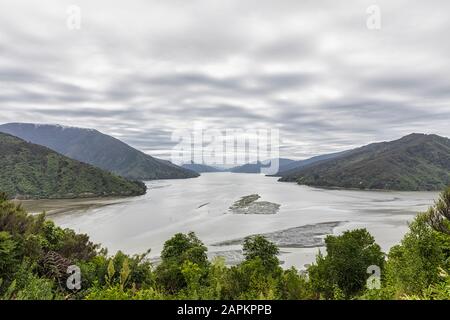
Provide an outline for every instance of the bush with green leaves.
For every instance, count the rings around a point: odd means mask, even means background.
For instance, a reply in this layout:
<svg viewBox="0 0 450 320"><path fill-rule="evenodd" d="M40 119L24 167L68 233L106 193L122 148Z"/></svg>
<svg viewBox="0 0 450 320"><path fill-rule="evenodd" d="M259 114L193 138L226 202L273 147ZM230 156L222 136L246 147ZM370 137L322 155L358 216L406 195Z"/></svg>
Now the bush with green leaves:
<svg viewBox="0 0 450 320"><path fill-rule="evenodd" d="M248 237L244 240L243 247L243 253L246 260L248 261L260 258L265 270L269 272L276 271L278 269L280 262L277 256L279 254L279 250L277 246L269 241L263 236L259 235Z"/></svg>
<svg viewBox="0 0 450 320"><path fill-rule="evenodd" d="M201 274L200 279L204 279L207 274L209 263L207 256L207 249L194 233L186 234L178 233L172 237L172 238L165 242L161 255L161 262L155 270L156 279L156 283L160 286L162 290L168 294L176 294L181 290L186 288L188 284L185 275L183 275L183 267L188 262L195 264L198 268L198 272Z"/></svg>
<svg viewBox="0 0 450 320"><path fill-rule="evenodd" d="M296 268L292 267L290 269L284 270L279 283L280 299L287 300L307 300L314 299L314 293L311 287L311 283L308 279L306 272L300 273Z"/></svg>
<svg viewBox="0 0 450 320"><path fill-rule="evenodd" d="M361 293L365 288L368 277L367 269L371 266L378 266L382 271L384 267L385 258L380 246L376 244L374 239L366 229L357 229L350 231L345 231L341 236L327 236L325 240L327 255L325 256L321 254L317 255L316 263L311 265L308 270L312 288L316 292L322 297L327 299L338 298L351 298Z"/></svg>

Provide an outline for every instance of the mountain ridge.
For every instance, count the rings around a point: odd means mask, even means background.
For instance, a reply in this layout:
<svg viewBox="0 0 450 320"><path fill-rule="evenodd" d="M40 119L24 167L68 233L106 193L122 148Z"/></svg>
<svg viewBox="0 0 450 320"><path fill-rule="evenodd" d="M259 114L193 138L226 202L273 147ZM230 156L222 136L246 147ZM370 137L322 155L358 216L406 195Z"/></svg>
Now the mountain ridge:
<svg viewBox="0 0 450 320"><path fill-rule="evenodd" d="M189 170L199 173L206 173L221 172L225 172L225 170L212 166L211 166L204 164L194 163L192 160L191 163L186 163L181 166L182 167Z"/></svg>
<svg viewBox="0 0 450 320"><path fill-rule="evenodd" d="M297 160L285 165L285 166L280 167L280 168L279 172L274 176L282 176L287 175L291 172L294 172L299 169L306 166L319 162L324 161L342 156L351 151L352 150L347 150L343 151L320 155L305 159L301 160Z"/></svg>
<svg viewBox="0 0 450 320"><path fill-rule="evenodd" d="M309 165L281 177L278 181L294 181L300 184L318 187L328 187L366 189L423 191L440 190L450 185L450 139L440 136L414 133L396 140L372 143L352 150L342 156Z"/></svg>
<svg viewBox="0 0 450 320"><path fill-rule="evenodd" d="M7 133L27 141L47 147L70 158L86 163L111 172L126 178L136 180L177 179L199 177L198 173L177 166L168 161L155 158L136 149L116 138L105 134L95 129L90 129L48 124L18 123L7 123L0 126L0 132Z"/></svg>
<svg viewBox="0 0 450 320"><path fill-rule="evenodd" d="M131 181L95 167L66 157L46 147L28 142L24 140L8 134L0 133L0 192L5 192L10 198L55 198L53 199L113 196L134 196L146 194L146 187L143 182Z"/></svg>
<svg viewBox="0 0 450 320"><path fill-rule="evenodd" d="M272 163L273 159L268 160L260 161L249 163L245 163L245 164L230 168L230 169L226 170L233 173L257 173L257 174L261 173L261 169L267 167L268 169ZM279 167L278 171L285 166L291 163L295 162L295 160L293 160L285 158L278 158L279 162L278 163Z"/></svg>

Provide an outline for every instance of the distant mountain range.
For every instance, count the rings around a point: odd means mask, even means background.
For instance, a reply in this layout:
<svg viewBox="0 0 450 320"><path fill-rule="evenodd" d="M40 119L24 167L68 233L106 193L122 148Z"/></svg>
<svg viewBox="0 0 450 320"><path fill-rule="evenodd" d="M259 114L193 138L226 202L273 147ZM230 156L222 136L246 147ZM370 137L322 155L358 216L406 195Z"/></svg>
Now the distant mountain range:
<svg viewBox="0 0 450 320"><path fill-rule="evenodd" d="M280 181L294 181L298 183L311 186L369 189L404 190L412 191L417 190L441 190L450 185L450 139L436 135L412 134L395 141L375 143L348 151L336 157L313 163L290 171L281 177Z"/></svg>
<svg viewBox="0 0 450 320"><path fill-rule="evenodd" d="M277 176L281 176L288 175L303 167L322 161L337 158L344 155L350 151L350 150L346 151L322 155L317 156L302 160L293 161L282 166L280 166L280 170L278 171Z"/></svg>
<svg viewBox="0 0 450 320"><path fill-rule="evenodd" d="M339 157L350 151L344 151L340 152L322 155L303 160L295 160L284 158L279 158L279 167L278 171L274 176L279 176L288 175L291 171L294 172L300 168L317 162ZM261 169L265 167L269 167L272 160L268 160L260 162L249 163L226 170L227 171L235 173L261 173Z"/></svg>
<svg viewBox="0 0 450 320"><path fill-rule="evenodd" d="M187 163L182 165L183 168L199 173L222 172L226 171L225 170L211 166L203 164L200 164L192 162L191 163Z"/></svg>
<svg viewBox="0 0 450 320"><path fill-rule="evenodd" d="M258 173L258 174L262 172L261 169L270 167L271 165L271 161L273 160L266 160L264 161L258 161L253 163L249 163L239 166L234 167L228 170L227 171L235 173ZM294 160L282 158L279 158L279 162L278 163L279 167L278 171L283 170L281 169L295 162Z"/></svg>
<svg viewBox="0 0 450 320"><path fill-rule="evenodd" d="M53 125L44 125L20 123L0 124L0 148L0 191L4 191L13 196L25 197L52 198L116 195L136 195L145 193L145 185L129 180L143 180L189 178L198 177L200 173L212 172L261 173L262 168L270 167L270 161L249 163L229 169L191 162L180 167L168 161L157 159L137 150L115 138L101 133L97 130ZM279 169L276 175L281 177L279 181L289 181L311 186L345 188L399 190L440 190L450 185L450 139L436 135L412 134L394 141L375 143L351 150L317 156L304 160L279 159Z"/></svg>
<svg viewBox="0 0 450 320"><path fill-rule="evenodd" d="M198 173L175 165L168 161L158 159L137 150L117 139L102 133L96 130L55 125L43 125L23 123L10 123L8 124L0 125L0 132L7 133L27 141L47 147L70 158L86 163L111 172L126 178L137 180L170 179L177 179L199 177Z"/></svg>
<svg viewBox="0 0 450 320"><path fill-rule="evenodd" d="M270 168L272 160L267 160L263 161L258 161L253 163L249 163L229 168L226 165L212 166L205 164L199 164L194 162L183 164L182 167L199 173L218 172L246 173L253 173L258 174L262 172L261 169L266 168ZM290 159L280 158L278 162L279 168L284 168L293 163L298 162Z"/></svg>
<svg viewBox="0 0 450 320"><path fill-rule="evenodd" d="M42 146L30 143L8 134L0 133L0 192L5 192L9 197L16 198L67 198L113 196L133 196L145 194L146 188L145 183L130 181L87 164L71 159Z"/></svg>

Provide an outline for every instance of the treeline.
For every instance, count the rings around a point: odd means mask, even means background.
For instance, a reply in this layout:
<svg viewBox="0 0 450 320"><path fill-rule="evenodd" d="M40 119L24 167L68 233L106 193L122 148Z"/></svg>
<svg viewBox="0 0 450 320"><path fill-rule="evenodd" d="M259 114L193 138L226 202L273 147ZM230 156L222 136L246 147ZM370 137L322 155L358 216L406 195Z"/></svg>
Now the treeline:
<svg viewBox="0 0 450 320"><path fill-rule="evenodd" d="M207 256L207 249L194 233L177 234L165 243L161 256L161 262L156 266L152 265L147 258L148 253L132 256L119 252L112 257L97 244L92 243L86 235L78 234L71 230L57 227L43 215L31 216L20 206L8 201L5 195L0 195L0 298L5 299L233 299L450 299L450 188L442 193L437 203L425 213L419 214L410 225L409 230L399 245L392 247L388 254L383 253L367 230L359 229L345 232L339 236L326 236L326 254L319 253L315 262L303 272L293 268L285 270L280 266L278 247L261 236L248 237L243 244L244 261L237 266L227 267L221 257L209 262ZM68 267L75 265L80 269L81 284L78 289L71 287L73 275L67 273ZM369 269L375 271L372 275L367 273Z"/></svg>

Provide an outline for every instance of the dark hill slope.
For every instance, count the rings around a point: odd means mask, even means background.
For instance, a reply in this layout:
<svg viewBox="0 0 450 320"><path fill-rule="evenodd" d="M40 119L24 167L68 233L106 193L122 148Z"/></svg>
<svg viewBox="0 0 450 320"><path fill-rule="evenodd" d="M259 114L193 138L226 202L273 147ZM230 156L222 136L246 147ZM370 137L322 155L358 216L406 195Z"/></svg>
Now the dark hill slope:
<svg viewBox="0 0 450 320"><path fill-rule="evenodd" d="M29 143L8 134L0 133L0 192L5 192L9 197L18 198L67 198L109 196L130 196L146 194L146 186L141 182L130 181L84 163L68 158L42 146Z"/></svg>
<svg viewBox="0 0 450 320"><path fill-rule="evenodd" d="M279 171L276 176L284 176L292 174L290 173L294 173L297 171L301 168L304 167L320 162L340 157L351 151L349 150L335 153L321 155L312 157L307 159L294 161L285 165L281 166Z"/></svg>
<svg viewBox="0 0 450 320"><path fill-rule="evenodd" d="M279 181L295 181L301 184L313 186L370 189L405 190L441 190L450 185L450 139L434 135L412 134L395 141L376 143L352 150L343 156L303 167L296 171L282 177Z"/></svg>
<svg viewBox="0 0 450 320"><path fill-rule="evenodd" d="M0 125L0 132L7 133L33 143L45 146L72 159L87 163L102 169L130 179L139 180L168 179L188 178L197 177L198 173L177 166L168 161L157 159L138 150L113 137L103 134L96 130L71 127L65 127L57 125L42 125L22 123L11 123L9 124Z"/></svg>

